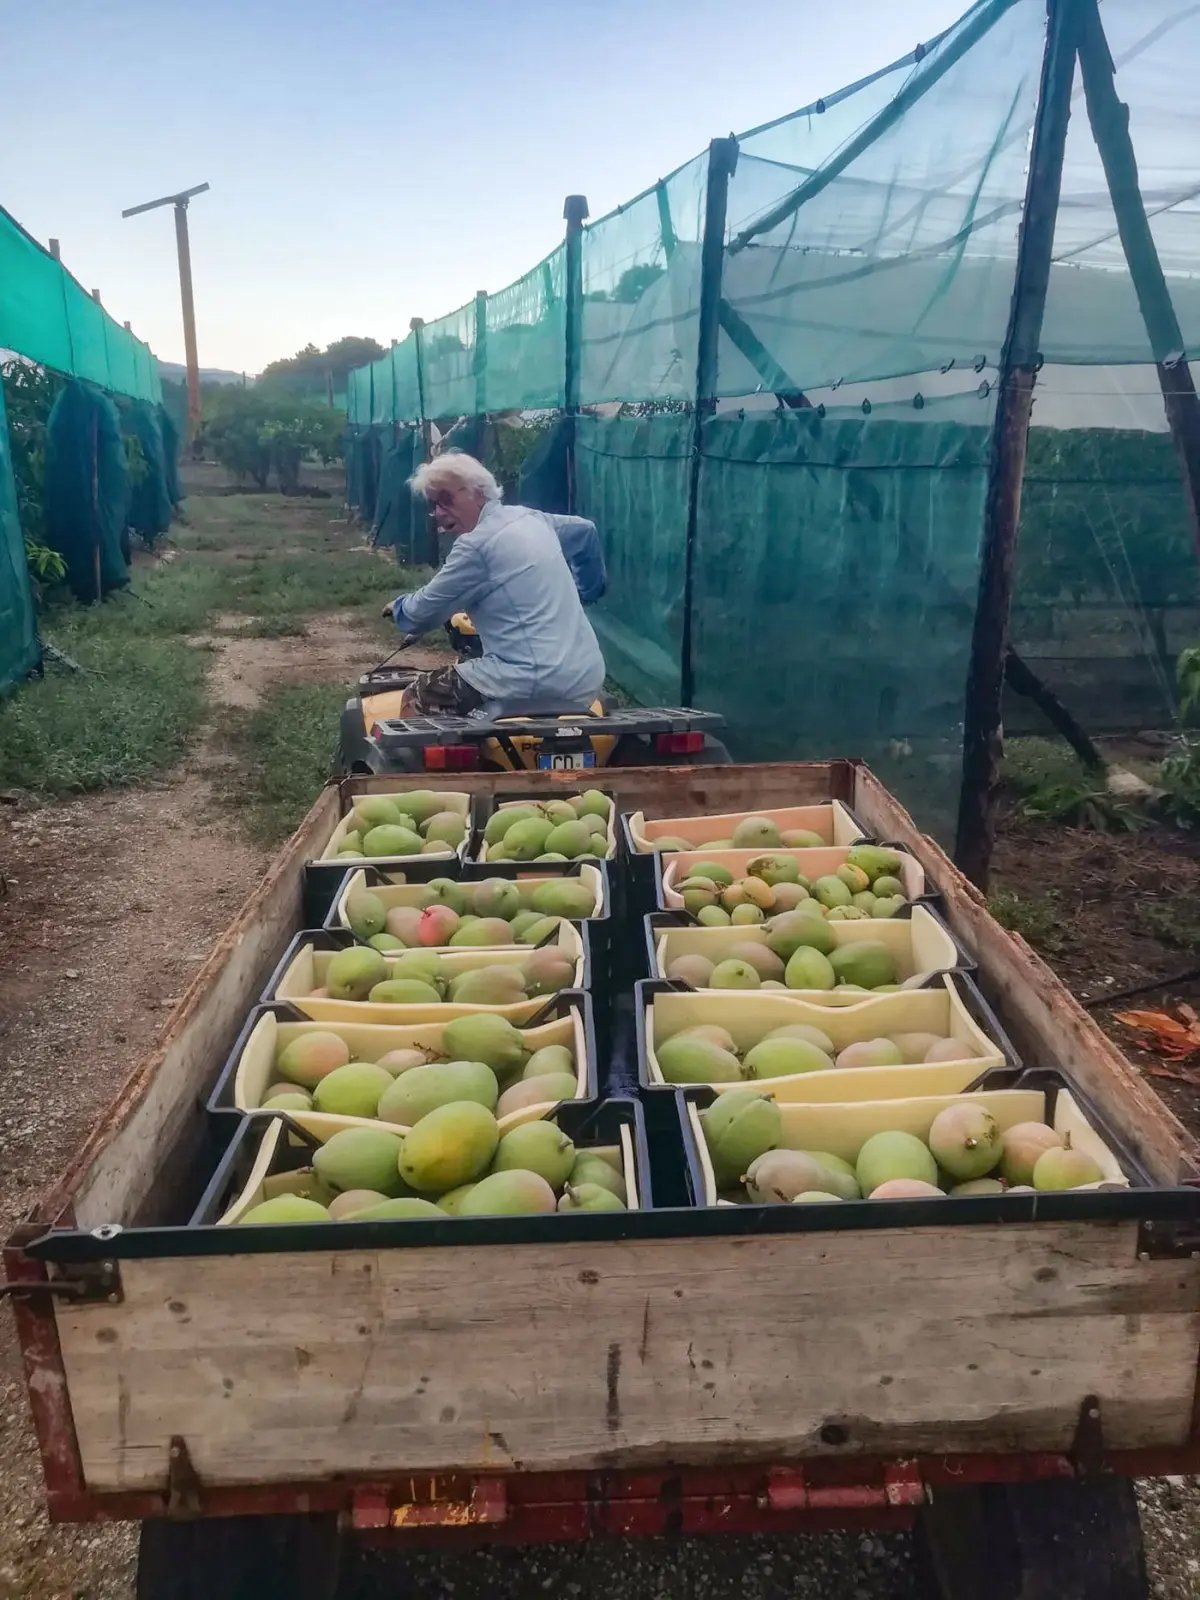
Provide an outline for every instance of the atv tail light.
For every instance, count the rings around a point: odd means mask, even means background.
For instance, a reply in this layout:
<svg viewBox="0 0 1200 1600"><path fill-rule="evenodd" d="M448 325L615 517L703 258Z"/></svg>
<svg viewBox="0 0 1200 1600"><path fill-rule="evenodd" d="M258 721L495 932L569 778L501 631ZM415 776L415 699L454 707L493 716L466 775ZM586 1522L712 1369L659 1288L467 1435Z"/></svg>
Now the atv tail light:
<svg viewBox="0 0 1200 1600"><path fill-rule="evenodd" d="M677 733L660 733L655 736L655 746L657 753L665 755L676 755L695 754L704 747L704 734L699 731Z"/></svg>
<svg viewBox="0 0 1200 1600"><path fill-rule="evenodd" d="M474 769L479 766L479 751L477 746L472 744L457 744L459 745L429 746L423 750L424 765L427 770L461 770Z"/></svg>

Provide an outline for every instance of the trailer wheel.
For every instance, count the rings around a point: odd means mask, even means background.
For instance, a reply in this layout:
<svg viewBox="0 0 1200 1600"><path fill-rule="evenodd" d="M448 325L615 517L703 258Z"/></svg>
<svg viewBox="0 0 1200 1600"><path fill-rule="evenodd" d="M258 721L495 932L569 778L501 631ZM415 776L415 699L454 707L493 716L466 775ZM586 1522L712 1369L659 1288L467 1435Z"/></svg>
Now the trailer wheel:
<svg viewBox="0 0 1200 1600"><path fill-rule="evenodd" d="M916 1524L918 1561L929 1600L1149 1600L1150 1591L1133 1483L1126 1479L1106 1478L1086 1481L1058 1480L1013 1484L990 1484L936 1491Z"/></svg>
<svg viewBox="0 0 1200 1600"><path fill-rule="evenodd" d="M336 1600L341 1572L343 1541L336 1516L277 1516L196 1519L182 1522L153 1519L141 1524L136 1600L263 1600Z"/></svg>

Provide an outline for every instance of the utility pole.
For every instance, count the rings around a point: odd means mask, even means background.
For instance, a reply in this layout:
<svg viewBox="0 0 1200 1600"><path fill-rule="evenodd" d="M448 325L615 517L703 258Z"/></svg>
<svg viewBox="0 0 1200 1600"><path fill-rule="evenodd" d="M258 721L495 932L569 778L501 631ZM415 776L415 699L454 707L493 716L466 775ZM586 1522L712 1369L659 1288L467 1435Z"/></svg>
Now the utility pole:
<svg viewBox="0 0 1200 1600"><path fill-rule="evenodd" d="M190 199L209 190L209 183L204 184L124 210L121 217L127 218L167 205L172 205L174 209L183 321L188 394L188 425L189 439L194 440L199 430L201 415L198 360L187 213Z"/></svg>

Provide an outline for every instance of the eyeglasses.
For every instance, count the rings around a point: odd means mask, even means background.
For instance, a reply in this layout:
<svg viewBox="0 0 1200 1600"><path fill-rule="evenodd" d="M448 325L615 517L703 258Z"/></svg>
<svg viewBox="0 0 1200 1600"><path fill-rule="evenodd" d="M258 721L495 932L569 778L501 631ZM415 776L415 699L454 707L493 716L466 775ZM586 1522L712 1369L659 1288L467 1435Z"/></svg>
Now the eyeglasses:
<svg viewBox="0 0 1200 1600"><path fill-rule="evenodd" d="M429 498L431 506L437 509L447 509L452 506L454 498L454 491L447 489L441 489L433 492Z"/></svg>

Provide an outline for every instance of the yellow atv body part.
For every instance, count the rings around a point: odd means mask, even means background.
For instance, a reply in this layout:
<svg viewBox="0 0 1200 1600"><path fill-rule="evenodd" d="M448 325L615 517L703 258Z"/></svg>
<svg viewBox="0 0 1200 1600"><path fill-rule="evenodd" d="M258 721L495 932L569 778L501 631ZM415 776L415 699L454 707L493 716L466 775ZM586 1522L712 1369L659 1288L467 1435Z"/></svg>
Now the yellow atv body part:
<svg viewBox="0 0 1200 1600"><path fill-rule="evenodd" d="M476 635L477 631L468 614L464 611L456 613L450 618L450 624L459 634Z"/></svg>

